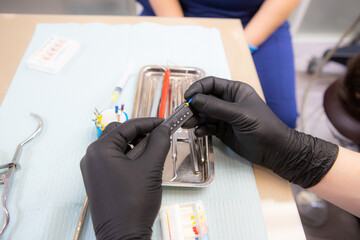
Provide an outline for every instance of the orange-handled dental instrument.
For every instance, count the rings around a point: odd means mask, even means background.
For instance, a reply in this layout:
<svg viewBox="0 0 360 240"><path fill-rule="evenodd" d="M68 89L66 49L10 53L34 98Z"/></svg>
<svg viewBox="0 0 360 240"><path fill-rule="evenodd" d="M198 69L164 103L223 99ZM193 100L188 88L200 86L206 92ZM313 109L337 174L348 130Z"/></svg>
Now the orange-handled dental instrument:
<svg viewBox="0 0 360 240"><path fill-rule="evenodd" d="M169 91L170 77L171 72L168 68L165 72L165 75L163 81L162 93L161 97L160 106L158 117L161 118L165 118L165 113L167 101Z"/></svg>

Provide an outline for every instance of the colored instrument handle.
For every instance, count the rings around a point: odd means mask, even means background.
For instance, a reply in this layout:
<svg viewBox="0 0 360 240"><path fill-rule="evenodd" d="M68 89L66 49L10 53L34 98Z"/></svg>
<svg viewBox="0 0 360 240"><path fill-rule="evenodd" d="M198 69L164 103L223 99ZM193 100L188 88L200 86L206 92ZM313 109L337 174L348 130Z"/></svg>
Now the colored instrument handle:
<svg viewBox="0 0 360 240"><path fill-rule="evenodd" d="M171 73L169 69L168 68L165 72L165 74L163 82L162 94L161 98L159 114L158 117L163 118L165 118L165 113L167 100L169 91L170 75Z"/></svg>

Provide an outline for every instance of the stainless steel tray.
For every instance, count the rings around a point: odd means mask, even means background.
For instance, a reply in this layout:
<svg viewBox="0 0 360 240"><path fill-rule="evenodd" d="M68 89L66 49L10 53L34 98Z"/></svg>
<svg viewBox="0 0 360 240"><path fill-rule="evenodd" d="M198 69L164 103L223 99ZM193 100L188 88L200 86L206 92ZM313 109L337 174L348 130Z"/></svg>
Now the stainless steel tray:
<svg viewBox="0 0 360 240"><path fill-rule="evenodd" d="M171 147L166 159L163 175L163 186L193 187L205 187L211 184L214 179L214 164L213 151L211 137L197 138L194 136L193 129L180 129L171 136ZM157 112L160 99L159 92L162 88L162 84L165 70L169 68L171 72L170 79L169 93L166 110L166 116L170 115L174 109L184 101L183 95L187 88L195 81L205 76L204 71L198 68L190 67L173 67L154 65L150 65L142 68L139 74L138 84L132 118L141 117L157 116Z"/></svg>

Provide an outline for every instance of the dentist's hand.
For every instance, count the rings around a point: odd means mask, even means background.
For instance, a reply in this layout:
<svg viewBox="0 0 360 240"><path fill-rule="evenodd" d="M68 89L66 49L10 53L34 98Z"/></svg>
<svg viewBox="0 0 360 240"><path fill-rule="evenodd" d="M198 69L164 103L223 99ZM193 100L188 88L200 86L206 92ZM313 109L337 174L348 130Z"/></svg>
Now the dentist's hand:
<svg viewBox="0 0 360 240"><path fill-rule="evenodd" d="M162 182L162 173L165 159L167 155L170 145L170 131L165 127L162 126L156 127L164 120L156 118L145 118L130 120L118 126L116 123L110 124L104 131L100 138L89 146L86 154L81 161L81 169L88 197L91 214L95 232L97 239L151 239L153 224L159 210L161 204L162 190L161 186ZM145 151L136 159L130 160L125 153L129 143L136 138L150 132L151 132Z"/></svg>
<svg viewBox="0 0 360 240"><path fill-rule="evenodd" d="M234 151L243 157L256 164L262 165L272 170L280 176L305 188L316 185L326 174L329 171L336 159L338 151L338 146L303 133L298 132L288 127L278 119L275 115L265 103L257 94L252 87L244 83L235 81L231 81L214 77L207 77L194 83L185 93L184 97L188 100L193 97L192 101L189 105L198 113L197 124L199 126L195 132L196 136L214 135L219 138Z"/></svg>

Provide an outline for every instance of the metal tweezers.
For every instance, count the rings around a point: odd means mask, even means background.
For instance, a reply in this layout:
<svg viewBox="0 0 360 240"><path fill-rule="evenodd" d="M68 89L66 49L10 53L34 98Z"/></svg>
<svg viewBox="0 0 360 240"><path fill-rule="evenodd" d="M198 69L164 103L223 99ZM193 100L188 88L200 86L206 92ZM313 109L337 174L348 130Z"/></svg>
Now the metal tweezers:
<svg viewBox="0 0 360 240"><path fill-rule="evenodd" d="M3 189L1 197L2 207L3 210L6 218L5 223L0 233L0 237L2 235L9 222L10 218L9 213L6 206L6 201L11 181L11 179L15 170L19 170L20 169L20 165L18 162L19 159L22 151L22 147L28 142L31 140L41 131L42 127L42 119L37 115L33 113L31 113L32 116L38 120L38 124L37 128L31 136L30 136L19 144L17 146L16 151L11 162L7 164L0 165L0 170L3 169L8 169L5 171L0 173L0 184L4 184Z"/></svg>

